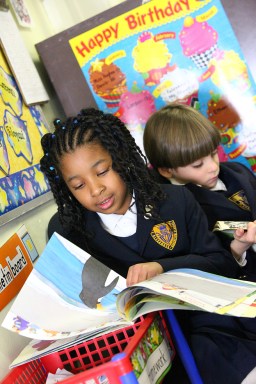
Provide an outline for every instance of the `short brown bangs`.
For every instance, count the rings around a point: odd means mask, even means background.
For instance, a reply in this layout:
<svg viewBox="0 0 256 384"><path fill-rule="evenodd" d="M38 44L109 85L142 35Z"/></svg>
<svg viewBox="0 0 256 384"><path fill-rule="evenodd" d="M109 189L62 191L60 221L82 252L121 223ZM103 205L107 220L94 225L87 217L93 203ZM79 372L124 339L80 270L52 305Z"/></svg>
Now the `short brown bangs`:
<svg viewBox="0 0 256 384"><path fill-rule="evenodd" d="M218 131L210 122L206 124L202 124L200 121L196 122L192 122L188 120L178 126L173 133L172 138L172 144L173 150L171 162L171 168L176 168L186 166L194 162L203 157L207 156L211 153L214 152L220 143L220 135Z"/></svg>

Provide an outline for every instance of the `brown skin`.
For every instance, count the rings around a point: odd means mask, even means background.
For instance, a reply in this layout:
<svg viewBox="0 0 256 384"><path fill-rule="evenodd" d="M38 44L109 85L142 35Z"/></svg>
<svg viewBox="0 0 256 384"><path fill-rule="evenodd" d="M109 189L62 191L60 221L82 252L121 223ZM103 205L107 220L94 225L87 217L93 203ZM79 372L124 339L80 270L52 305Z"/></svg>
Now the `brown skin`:
<svg viewBox="0 0 256 384"><path fill-rule="evenodd" d="M112 167L112 159L109 153L99 144L93 143L78 147L71 153L64 154L61 159L60 166L63 178L73 196L88 210L105 214L115 214L124 215L130 207L131 201L131 196L126 185L117 172ZM128 286L148 279L163 272L163 269L159 263L155 262L135 264L129 268L126 281Z"/></svg>

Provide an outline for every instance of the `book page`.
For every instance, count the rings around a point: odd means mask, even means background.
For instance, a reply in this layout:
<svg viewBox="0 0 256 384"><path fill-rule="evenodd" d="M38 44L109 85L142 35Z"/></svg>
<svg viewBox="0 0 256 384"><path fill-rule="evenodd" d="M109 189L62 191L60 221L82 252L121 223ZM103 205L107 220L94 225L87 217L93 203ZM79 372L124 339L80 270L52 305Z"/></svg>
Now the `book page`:
<svg viewBox="0 0 256 384"><path fill-rule="evenodd" d="M95 331L100 328L126 321L121 319L116 310L116 295L126 287L126 282L123 278L59 235L55 233L51 238L31 273L4 320L2 326L29 338L44 340L55 340Z"/></svg>
<svg viewBox="0 0 256 384"><path fill-rule="evenodd" d="M35 339L30 341L28 345L24 348L11 364L9 368L13 368L20 365L34 360L64 349L83 342L92 338L97 337L103 334L107 333L111 331L112 332L123 327L124 325L120 324L115 327L112 325L101 329L93 333L93 336L89 333L68 338L56 340L41 340Z"/></svg>
<svg viewBox="0 0 256 384"><path fill-rule="evenodd" d="M157 276L144 282L135 285L126 289L118 295L117 305L120 315L125 316L128 320L138 316L146 310L149 311L150 301L157 303L161 302L161 309L166 309L171 308L174 304L181 309L198 309L210 312L237 316L256 317L256 309L255 305L256 295L256 284L252 282L241 281L220 276L192 269L178 269ZM147 310L143 307L147 301ZM187 308L187 304L195 308Z"/></svg>

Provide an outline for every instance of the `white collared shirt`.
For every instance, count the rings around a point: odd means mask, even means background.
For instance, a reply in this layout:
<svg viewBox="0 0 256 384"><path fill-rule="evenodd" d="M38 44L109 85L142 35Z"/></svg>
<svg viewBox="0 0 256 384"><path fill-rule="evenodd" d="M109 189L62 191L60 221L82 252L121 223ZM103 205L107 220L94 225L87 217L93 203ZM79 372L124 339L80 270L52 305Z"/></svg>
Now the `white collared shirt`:
<svg viewBox="0 0 256 384"><path fill-rule="evenodd" d="M227 189L225 185L221 179L220 181L219 177L216 184L213 188L211 188L208 190L215 191L227 191Z"/></svg>
<svg viewBox="0 0 256 384"><path fill-rule="evenodd" d="M215 191L227 191L227 189L224 183L218 178L216 185L212 188L211 188L208 190ZM170 178L169 180L172 184L177 185L186 185L183 183L181 183L176 180L177 179ZM196 185L200 187L202 186L198 184L197 184Z"/></svg>
<svg viewBox="0 0 256 384"><path fill-rule="evenodd" d="M137 210L134 198L133 196L131 203L132 207L123 215L113 214L107 214L97 213L101 220L101 224L106 231L115 236L124 237L131 236L136 233L137 227Z"/></svg>

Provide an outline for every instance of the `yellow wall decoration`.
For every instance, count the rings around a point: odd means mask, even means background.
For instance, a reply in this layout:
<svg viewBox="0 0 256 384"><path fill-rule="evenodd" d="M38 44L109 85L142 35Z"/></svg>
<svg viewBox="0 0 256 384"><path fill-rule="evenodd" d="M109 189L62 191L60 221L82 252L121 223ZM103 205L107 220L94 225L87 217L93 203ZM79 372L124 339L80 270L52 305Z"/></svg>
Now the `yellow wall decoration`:
<svg viewBox="0 0 256 384"><path fill-rule="evenodd" d="M42 136L49 131L41 110L37 105L28 107L24 103L16 82L12 74L2 51L0 49L0 221L1 216L26 203L44 194L50 190L48 183L44 176L40 170L39 164L42 153L40 141Z"/></svg>

